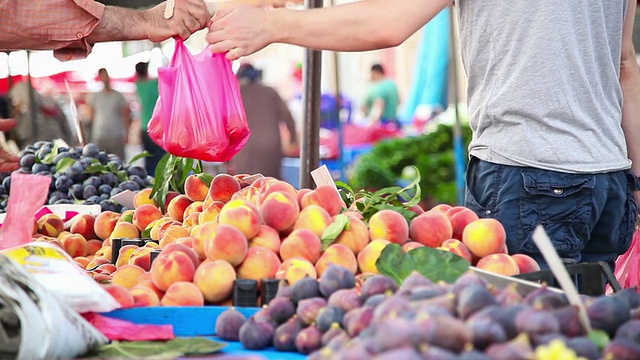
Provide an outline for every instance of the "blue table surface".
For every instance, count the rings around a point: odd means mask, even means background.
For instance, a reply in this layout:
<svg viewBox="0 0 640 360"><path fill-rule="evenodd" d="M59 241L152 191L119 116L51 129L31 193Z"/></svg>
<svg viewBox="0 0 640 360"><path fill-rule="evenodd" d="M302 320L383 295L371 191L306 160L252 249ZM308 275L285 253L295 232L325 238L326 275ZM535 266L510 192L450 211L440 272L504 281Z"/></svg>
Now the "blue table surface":
<svg viewBox="0 0 640 360"><path fill-rule="evenodd" d="M249 355L256 356L260 356L270 360L302 360L307 358L307 356L299 353L289 352L279 352L273 347L268 349L256 351L248 350L243 347L241 343L237 342L228 342L215 337L207 337L210 339L216 341L228 343L227 344L220 354L237 356L241 355L244 356Z"/></svg>

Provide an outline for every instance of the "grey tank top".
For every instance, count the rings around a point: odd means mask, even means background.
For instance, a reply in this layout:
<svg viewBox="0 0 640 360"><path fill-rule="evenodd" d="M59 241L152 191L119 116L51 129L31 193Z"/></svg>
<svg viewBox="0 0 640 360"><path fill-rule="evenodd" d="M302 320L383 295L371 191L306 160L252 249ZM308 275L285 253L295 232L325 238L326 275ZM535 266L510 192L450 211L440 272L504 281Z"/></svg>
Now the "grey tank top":
<svg viewBox="0 0 640 360"><path fill-rule="evenodd" d="M525 166L570 173L600 173L627 169L631 166L622 129L622 94L619 81L622 32L627 5L625 0L458 0L462 56L468 79L468 106L471 126L474 134L469 150L470 154L483 160L504 165Z"/></svg>

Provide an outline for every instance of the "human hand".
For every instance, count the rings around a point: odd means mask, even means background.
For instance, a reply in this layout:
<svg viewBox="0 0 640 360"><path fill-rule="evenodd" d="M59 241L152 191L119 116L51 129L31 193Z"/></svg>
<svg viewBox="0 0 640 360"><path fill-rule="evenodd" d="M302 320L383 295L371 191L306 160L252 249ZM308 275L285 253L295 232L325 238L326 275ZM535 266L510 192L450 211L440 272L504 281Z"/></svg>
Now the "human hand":
<svg viewBox="0 0 640 360"><path fill-rule="evenodd" d="M147 29L149 41L160 42L175 36L178 36L184 40L188 39L191 34L206 27L207 22L211 19L211 15L205 2L201 0L175 0L175 5L172 16L168 19L164 18L165 9L167 5L166 1L146 11L149 24Z"/></svg>
<svg viewBox="0 0 640 360"><path fill-rule="evenodd" d="M0 148L0 172L10 172L19 169L19 158L15 155L3 148ZM13 119L0 119L0 131L4 132L8 131L12 129L16 126L16 121Z"/></svg>
<svg viewBox="0 0 640 360"><path fill-rule="evenodd" d="M214 53L227 53L226 57L230 60L236 60L243 56L252 54L262 49L275 40L273 25L268 18L269 10L248 6L238 6L218 10L212 19L209 26L209 32L205 39L211 44L211 48Z"/></svg>

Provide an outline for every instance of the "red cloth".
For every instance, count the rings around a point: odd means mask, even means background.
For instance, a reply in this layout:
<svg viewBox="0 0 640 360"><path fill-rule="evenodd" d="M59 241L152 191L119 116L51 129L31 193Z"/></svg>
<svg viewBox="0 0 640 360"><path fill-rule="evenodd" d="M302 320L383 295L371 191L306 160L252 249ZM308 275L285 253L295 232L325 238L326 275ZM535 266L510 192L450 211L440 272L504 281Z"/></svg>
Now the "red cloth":
<svg viewBox="0 0 640 360"><path fill-rule="evenodd" d="M343 141L344 145L350 146L370 144L374 144L382 140L390 138L399 137L402 135L402 131L398 129L392 124L384 125L380 124L366 127L352 124L346 124L343 128ZM320 145L324 147L328 150L326 158L329 159L336 159L339 155L339 146L337 130L332 130L331 137L320 138Z"/></svg>
<svg viewBox="0 0 640 360"><path fill-rule="evenodd" d="M144 325L136 324L123 320L106 317L95 313L87 313L82 316L106 336L110 341L164 341L174 339L175 336L172 325Z"/></svg>

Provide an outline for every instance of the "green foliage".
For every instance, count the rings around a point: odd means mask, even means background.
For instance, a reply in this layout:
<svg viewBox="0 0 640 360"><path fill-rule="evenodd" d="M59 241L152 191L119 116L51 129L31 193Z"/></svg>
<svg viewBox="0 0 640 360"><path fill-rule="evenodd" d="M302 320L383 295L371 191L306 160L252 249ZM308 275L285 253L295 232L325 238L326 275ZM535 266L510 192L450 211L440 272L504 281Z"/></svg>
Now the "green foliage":
<svg viewBox="0 0 640 360"><path fill-rule="evenodd" d="M455 169L453 147L453 125L439 124L429 133L415 137L388 140L378 143L371 151L360 158L353 171L350 181L354 188L381 188L394 185L398 179L402 177L403 170L408 166L414 165L422 175L420 186L422 190L422 199L431 198L438 202L453 204L456 203ZM471 139L471 130L468 125L463 124L462 128L465 150Z"/></svg>

